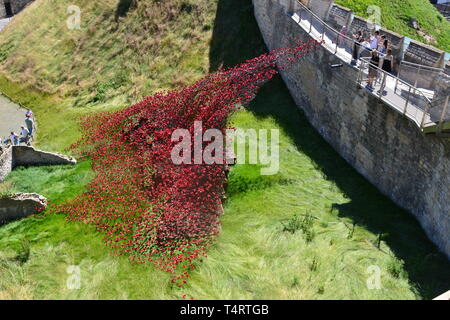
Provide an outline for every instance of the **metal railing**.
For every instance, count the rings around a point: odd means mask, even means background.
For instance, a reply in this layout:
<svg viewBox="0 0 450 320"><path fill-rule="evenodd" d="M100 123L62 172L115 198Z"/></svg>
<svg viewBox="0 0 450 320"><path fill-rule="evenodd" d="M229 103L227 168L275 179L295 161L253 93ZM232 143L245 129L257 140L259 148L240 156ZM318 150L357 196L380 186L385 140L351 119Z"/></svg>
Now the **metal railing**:
<svg viewBox="0 0 450 320"><path fill-rule="evenodd" d="M298 12L299 18L299 22L305 20L309 22L309 30L307 30L310 35L314 32L316 40L320 41L326 47L330 50L333 54L341 56L342 59L349 62L353 59L348 59L347 55L343 55L344 52L351 55L353 54L355 41L351 38L344 34L339 32L329 25L322 20L315 14L300 2L296 0L301 7Z"/></svg>
<svg viewBox="0 0 450 320"><path fill-rule="evenodd" d="M431 101L421 90L376 66L367 58L361 58L361 62L359 65L359 74L357 82L360 86L365 87L365 83L369 81L369 77L372 77L373 90L369 89L380 99L386 102L392 106L397 110L415 122L418 127L422 129L426 126L432 124L429 113L432 106Z"/></svg>
<svg viewBox="0 0 450 320"><path fill-rule="evenodd" d="M298 5L295 9L296 19L298 18L298 22L310 36L321 42L325 48L345 62L353 65L360 70L356 81L360 86L365 87L364 82L368 80L369 67L373 69L374 79L372 93L392 107L409 118L422 130L427 126L450 121L450 106L441 99L432 101L435 92L431 90L427 91L418 88L419 82L412 84L394 75L383 70L377 66L371 65L369 58L371 50L330 26L298 0L296 0ZM430 67L422 66L419 71L435 69ZM433 116L429 113L433 110Z"/></svg>
<svg viewBox="0 0 450 320"><path fill-rule="evenodd" d="M433 100L431 103L430 112L430 117L432 122L437 123L437 132L439 133L443 131L444 127L445 124L449 122L450 116L450 97L448 96L447 96L437 100Z"/></svg>

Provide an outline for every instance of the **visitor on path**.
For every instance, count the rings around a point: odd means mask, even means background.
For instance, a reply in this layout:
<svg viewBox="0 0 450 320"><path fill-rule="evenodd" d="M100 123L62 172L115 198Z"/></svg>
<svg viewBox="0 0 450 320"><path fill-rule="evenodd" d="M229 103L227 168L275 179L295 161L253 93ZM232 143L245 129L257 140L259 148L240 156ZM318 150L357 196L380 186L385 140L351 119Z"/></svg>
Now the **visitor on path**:
<svg viewBox="0 0 450 320"><path fill-rule="evenodd" d="M8 138L2 142L6 145L10 144L15 146L18 145L19 145L19 137L15 132L11 132Z"/></svg>
<svg viewBox="0 0 450 320"><path fill-rule="evenodd" d="M369 67L368 82L366 88L371 91L375 90L374 89L373 84L376 79L378 75L378 71L377 68L379 67L380 63L380 58L378 52L375 50L373 50L371 56Z"/></svg>
<svg viewBox="0 0 450 320"><path fill-rule="evenodd" d="M373 50L377 50L378 48L380 38L379 33L380 35L379 31L375 31L371 37L370 38L370 48Z"/></svg>
<svg viewBox="0 0 450 320"><path fill-rule="evenodd" d="M31 117L26 117L24 121L26 125L29 132L31 138L33 138L34 121L33 120Z"/></svg>
<svg viewBox="0 0 450 320"><path fill-rule="evenodd" d="M30 145L29 141L30 137L30 133L29 133L28 129L27 129L23 126L21 126L21 136L19 140L19 144L21 143L25 143L26 145Z"/></svg>
<svg viewBox="0 0 450 320"><path fill-rule="evenodd" d="M394 59L392 49L387 49L387 53L383 58L381 62L381 69L387 73L383 75L383 78L381 86L379 92L378 90L379 95L381 93L384 95L386 95L385 89L387 76L392 73L394 66Z"/></svg>
<svg viewBox="0 0 450 320"><path fill-rule="evenodd" d="M352 60L351 64L355 66L359 58L359 54L361 49L361 43L364 41L363 36L361 31L356 32L358 33L353 34L354 43L352 55Z"/></svg>

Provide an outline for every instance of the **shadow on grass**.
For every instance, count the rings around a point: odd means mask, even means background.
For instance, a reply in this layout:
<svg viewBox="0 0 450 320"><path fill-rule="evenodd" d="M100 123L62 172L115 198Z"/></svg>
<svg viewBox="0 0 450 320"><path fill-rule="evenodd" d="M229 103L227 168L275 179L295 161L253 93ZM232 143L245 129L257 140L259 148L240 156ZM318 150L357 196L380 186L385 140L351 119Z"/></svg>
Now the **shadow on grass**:
<svg viewBox="0 0 450 320"><path fill-rule="evenodd" d="M120 0L117 7L115 15L116 20L117 20L121 17L125 17L134 4L134 0Z"/></svg>
<svg viewBox="0 0 450 320"><path fill-rule="evenodd" d="M339 155L315 130L309 123L302 111L297 108L281 78L278 77L262 88L256 99L247 107L258 117L273 117L293 140L297 148L312 159L329 180L333 181L349 199L349 203L333 205L339 216L351 218L357 224L376 234L383 235L383 240L395 254L397 258L403 260L410 281L417 289L422 298L430 299L450 289L450 263L447 259L426 236L424 231L412 215L398 207L389 199L381 193L342 159ZM253 14L252 0L219 0L210 53L210 70L214 71L221 67L229 67L265 52L266 49Z"/></svg>

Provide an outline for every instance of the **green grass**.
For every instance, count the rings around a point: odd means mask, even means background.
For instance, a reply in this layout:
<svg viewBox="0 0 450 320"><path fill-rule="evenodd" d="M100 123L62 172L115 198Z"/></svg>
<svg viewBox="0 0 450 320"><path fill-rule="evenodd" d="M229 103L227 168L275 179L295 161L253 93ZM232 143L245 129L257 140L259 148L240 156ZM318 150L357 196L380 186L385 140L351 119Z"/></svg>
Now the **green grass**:
<svg viewBox="0 0 450 320"><path fill-rule="evenodd" d="M35 190L39 190L47 197L50 202L60 202L64 200L72 198L80 193L84 190L84 185L89 182L93 175L89 161L83 161L74 166L51 166L29 167L30 168L20 167L16 168L12 174L8 176L7 183L12 185L11 192L26 192L31 193Z"/></svg>
<svg viewBox="0 0 450 320"><path fill-rule="evenodd" d="M395 32L412 38L422 42L427 43L423 36L419 34L416 30L408 26L410 19L415 18L425 33L431 35L436 39L436 43L428 43L450 53L450 24L434 7L429 0L336 0L337 3L353 10L355 14L364 17L369 17L368 7L374 5L381 8L381 12L382 26Z"/></svg>
<svg viewBox="0 0 450 320"><path fill-rule="evenodd" d="M10 223L0 228L0 299L121 299L174 298L174 293L168 293L170 276L147 265L132 265L127 258L114 256L105 248L101 237L93 227L80 223L67 223L64 216L40 214L20 221ZM82 162L75 166L65 166L18 168L8 177L7 184L12 185L10 190L25 192L38 192L46 196L53 204L72 198L84 190L83 185L89 182L92 176L89 162ZM81 272L81 290L69 290L66 285L69 275L66 269L72 265L80 266ZM17 258L23 251L22 243L24 239L29 242L30 256L26 261L20 262Z"/></svg>
<svg viewBox="0 0 450 320"><path fill-rule="evenodd" d="M280 160L280 173L273 177L261 177L254 174L256 167L249 165L241 165L233 168L228 189L233 191L225 206L225 214L222 220L222 231L218 241L199 270L193 277L188 294L200 299L403 299L430 298L449 287L449 262L430 242L417 222L410 214L400 209L380 193L339 157L308 123L303 114L297 109L286 88L279 78L266 86L247 110L237 113L232 119L234 124L242 128L281 129ZM368 267L375 265L381 269L382 290L367 290ZM294 221L294 215L300 220L294 233L285 230L288 223ZM311 228L301 224L305 215L314 216ZM377 245L380 233L382 237L380 249Z"/></svg>
<svg viewBox="0 0 450 320"><path fill-rule="evenodd" d="M264 177L258 175L259 166L240 165L233 168L230 177L221 234L208 255L193 274L188 287L180 289L171 285L169 275L154 268L151 264L133 265L124 257L113 256L104 246L101 237L90 225L66 222L63 216L38 215L0 227L0 298L59 299L178 299L184 294L199 299L410 299L435 297L450 287L450 263L428 240L416 220L381 194L338 156L310 125L295 105L282 81L278 78L263 88L257 98L247 109L238 112L230 119L237 127L276 129L281 130L280 171L277 175ZM204 21L211 29L210 39L199 47L210 46L210 50L200 52L191 48L185 52L191 66L200 61L209 60L208 70L215 70L220 66L230 66L264 52L264 46L252 14L250 0L219 0L216 12ZM54 93L46 94L31 88L32 76L29 83L13 84L5 78L0 78L0 88L26 105L36 107L39 123L39 142L42 147L64 150L78 135L75 124L69 118L89 111L117 107L107 88L113 83L101 87L106 103L75 107L73 98ZM84 190L83 186L93 177L89 162L81 162L75 166L55 167L17 168L0 188L5 190L42 193L54 204L72 198ZM382 290L367 290L367 267L377 265L381 271ZM67 266L76 265L81 269L81 290L67 290L66 283L68 279ZM165 66L162 74L148 74L156 86L160 79L175 74L178 69ZM162 54L154 57L155 61L169 59ZM98 95L100 87L92 87L92 96ZM306 215L313 217L310 224L304 221ZM125 19L134 15L130 10ZM166 37L176 37L169 32ZM174 43L166 43L169 49ZM198 69L196 76L204 72Z"/></svg>

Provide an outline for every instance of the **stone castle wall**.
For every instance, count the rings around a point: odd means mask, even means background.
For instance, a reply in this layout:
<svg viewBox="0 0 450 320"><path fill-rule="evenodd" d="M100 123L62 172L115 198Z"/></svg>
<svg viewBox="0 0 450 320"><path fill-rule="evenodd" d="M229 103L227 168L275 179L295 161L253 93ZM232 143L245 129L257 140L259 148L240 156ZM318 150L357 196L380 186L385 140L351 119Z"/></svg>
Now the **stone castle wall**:
<svg viewBox="0 0 450 320"><path fill-rule="evenodd" d="M0 151L0 182L4 180L8 174L12 171L13 167L12 154L12 148L7 148L3 149L3 147Z"/></svg>
<svg viewBox="0 0 450 320"><path fill-rule="evenodd" d="M355 68L341 61L325 48L321 47L295 67L281 72L282 76L296 103L305 113L310 122L344 159L381 191L397 204L412 213L418 220L429 237L450 258L450 141L436 136L424 136L410 120L398 113L363 89L359 88L356 83L358 72ZM255 15L265 42L270 50L293 45L293 39L308 41L309 36L287 13L291 4L283 5L278 0L253 0ZM344 63L342 68L332 69L329 64Z"/></svg>
<svg viewBox="0 0 450 320"><path fill-rule="evenodd" d="M0 19L6 18L7 16L5 7L4 2L4 0L0 0Z"/></svg>

